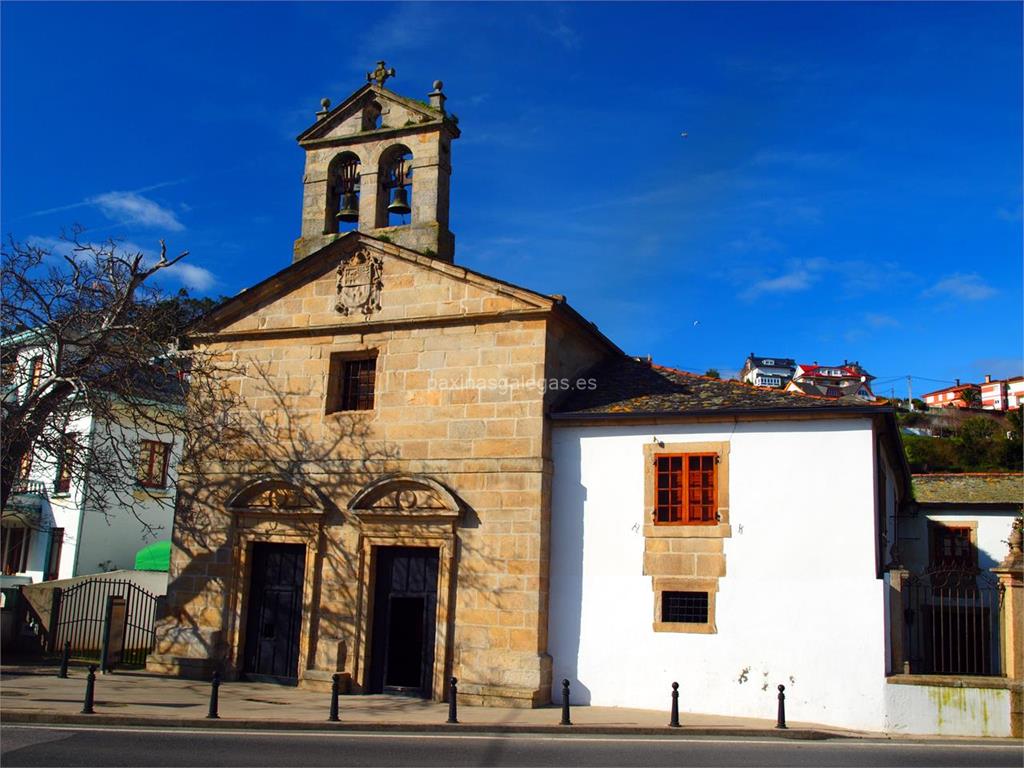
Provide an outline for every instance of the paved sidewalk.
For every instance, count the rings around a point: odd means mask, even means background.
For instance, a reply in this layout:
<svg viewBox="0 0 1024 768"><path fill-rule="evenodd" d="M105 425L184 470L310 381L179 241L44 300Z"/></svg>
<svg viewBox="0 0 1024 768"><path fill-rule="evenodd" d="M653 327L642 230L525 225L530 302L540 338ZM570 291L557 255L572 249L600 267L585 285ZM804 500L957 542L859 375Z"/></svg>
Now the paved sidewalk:
<svg viewBox="0 0 1024 768"><path fill-rule="evenodd" d="M67 680L57 677L57 667L0 666L0 716L4 722L125 724L206 727L322 729L345 727L362 730L459 730L497 732L569 731L560 724L560 707L525 709L459 706L459 725L447 725L448 705L407 697L375 695L348 695L339 698L341 725L328 722L330 694L265 683L223 682L219 690L219 720L207 720L210 686L207 682L183 680L130 671L96 676L94 715L81 715L87 671L83 666L71 666ZM775 729L775 721L681 713L681 729L668 728L668 705L664 711L586 706L572 707L573 732L604 733L670 733L767 736L803 739L869 735L792 721L788 730Z"/></svg>

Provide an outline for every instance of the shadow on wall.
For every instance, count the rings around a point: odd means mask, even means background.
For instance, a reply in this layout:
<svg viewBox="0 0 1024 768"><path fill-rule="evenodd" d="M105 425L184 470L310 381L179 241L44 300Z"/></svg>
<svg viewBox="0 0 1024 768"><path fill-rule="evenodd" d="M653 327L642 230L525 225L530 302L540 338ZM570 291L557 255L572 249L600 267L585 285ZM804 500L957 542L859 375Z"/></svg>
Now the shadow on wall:
<svg viewBox="0 0 1024 768"><path fill-rule="evenodd" d="M561 703L561 682L563 678L569 679L571 704L590 705L591 691L577 676L580 645L583 579L584 513L587 491L581 481L581 445L578 435L570 438L556 434L553 438L554 451L558 456L555 466L556 474L564 475L566 482L555 482L552 499L549 628L549 652L553 660L552 702Z"/></svg>

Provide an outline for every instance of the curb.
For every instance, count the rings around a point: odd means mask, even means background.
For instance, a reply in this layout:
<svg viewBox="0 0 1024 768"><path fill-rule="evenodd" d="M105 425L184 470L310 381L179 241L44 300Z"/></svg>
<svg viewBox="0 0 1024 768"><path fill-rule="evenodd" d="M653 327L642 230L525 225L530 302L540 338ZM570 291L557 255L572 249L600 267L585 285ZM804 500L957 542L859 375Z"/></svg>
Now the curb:
<svg viewBox="0 0 1024 768"><path fill-rule="evenodd" d="M326 733L346 732L439 733L454 735L461 733L506 735L517 734L707 736L774 738L794 740L819 740L856 738L848 734L803 728L777 729L694 726L668 727L581 725L566 726L554 725L509 725L478 723L447 724L384 722L325 722L189 718L182 719L102 714L87 715L83 714L6 710L1 717L6 724L71 725L92 725L206 729L215 730L318 731Z"/></svg>

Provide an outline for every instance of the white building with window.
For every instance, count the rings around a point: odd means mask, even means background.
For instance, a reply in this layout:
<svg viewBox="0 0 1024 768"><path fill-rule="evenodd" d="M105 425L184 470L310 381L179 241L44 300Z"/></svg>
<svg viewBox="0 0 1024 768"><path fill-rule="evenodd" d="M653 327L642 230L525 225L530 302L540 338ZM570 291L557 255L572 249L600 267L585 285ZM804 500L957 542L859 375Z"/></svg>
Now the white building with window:
<svg viewBox="0 0 1024 768"><path fill-rule="evenodd" d="M63 449L55 456L50 439L45 447L37 443L20 464L8 502L0 519L0 566L4 580L13 583L33 583L133 567L137 550L155 541L170 539L175 497L176 464L182 450L182 439L166 428L167 418L156 418L149 426L136 417L117 423L72 406L61 411L61 425L52 425L57 434L64 433ZM49 369L49 349L26 333L0 340L4 352L3 400L22 399L43 381ZM106 458L102 479L89 471L90 461L99 460L101 451ZM110 467L115 457L123 466L123 482L115 486ZM161 414L176 406L155 404L153 408Z"/></svg>
<svg viewBox="0 0 1024 768"><path fill-rule="evenodd" d="M783 388L792 378L796 370L795 360L787 358L779 358L758 356L751 352L740 371L739 376L742 381L758 386L776 388Z"/></svg>
<svg viewBox="0 0 1024 768"><path fill-rule="evenodd" d="M565 677L574 703L659 709L668 705L672 681L680 684L680 709L685 712L764 718L775 716L779 684L785 686L789 719L874 731L976 735L1010 735L1011 691L999 653L998 604L977 613L974 656L949 660L937 645L909 647L904 637L903 606L916 610L919 628L936 616L932 592L917 587L923 577L910 479L891 409L861 401L815 398L715 381L635 361L620 361L590 372L603 387L567 398L552 417L553 480L550 567L549 652L553 660L554 700ZM970 563L987 569L1005 555L1011 517L1001 513L981 520L967 544L983 544L986 559ZM901 556L916 569L908 575L899 565ZM948 664L939 678L936 659ZM892 596L903 587L903 603Z"/></svg>

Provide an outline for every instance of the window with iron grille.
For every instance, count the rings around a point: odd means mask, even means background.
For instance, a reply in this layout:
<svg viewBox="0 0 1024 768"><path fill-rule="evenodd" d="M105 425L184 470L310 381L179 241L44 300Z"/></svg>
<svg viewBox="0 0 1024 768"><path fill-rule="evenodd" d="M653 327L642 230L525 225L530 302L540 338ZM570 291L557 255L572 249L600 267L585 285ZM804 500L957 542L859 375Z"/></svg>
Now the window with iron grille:
<svg viewBox="0 0 1024 768"><path fill-rule="evenodd" d="M376 355L356 357L351 357L340 353L332 356L327 403L327 412L373 410L374 406Z"/></svg>
<svg viewBox="0 0 1024 768"><path fill-rule="evenodd" d="M2 528L2 571L5 575L9 575L24 571L27 564L27 558L31 534L30 529L12 526Z"/></svg>
<svg viewBox="0 0 1024 768"><path fill-rule="evenodd" d="M58 463L57 474L54 487L55 493L68 493L70 489L72 474L75 463L78 444L78 435L71 433L64 435L62 448Z"/></svg>
<svg viewBox="0 0 1024 768"><path fill-rule="evenodd" d="M675 623L708 623L708 592L663 591L661 595L661 621Z"/></svg>
<svg viewBox="0 0 1024 768"><path fill-rule="evenodd" d="M972 528L964 526L950 526L933 523L932 532L932 550L931 567L957 570L970 570L977 566L977 551L972 539Z"/></svg>
<svg viewBox="0 0 1024 768"><path fill-rule="evenodd" d="M143 439L140 443L140 460L138 470L138 481L141 486L149 488L166 488L166 480L170 445L157 441Z"/></svg>
<svg viewBox="0 0 1024 768"><path fill-rule="evenodd" d="M43 357L38 356L31 359L30 363L29 378L29 393L37 389L42 379Z"/></svg>
<svg viewBox="0 0 1024 768"><path fill-rule="evenodd" d="M660 455L655 458L656 477L655 524L703 524L712 525L717 523L717 491L716 472L717 454L693 454Z"/></svg>

